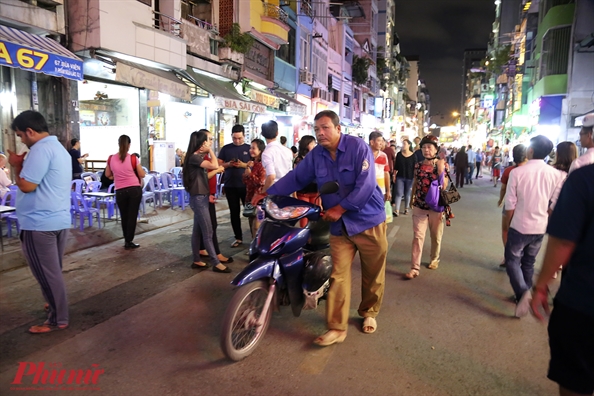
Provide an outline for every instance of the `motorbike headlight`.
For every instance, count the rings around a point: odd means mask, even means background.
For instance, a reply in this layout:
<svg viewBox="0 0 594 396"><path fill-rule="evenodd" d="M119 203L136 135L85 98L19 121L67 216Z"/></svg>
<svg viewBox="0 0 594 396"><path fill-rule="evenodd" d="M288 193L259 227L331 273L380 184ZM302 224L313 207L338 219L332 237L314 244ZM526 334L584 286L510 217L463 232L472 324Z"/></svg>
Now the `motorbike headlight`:
<svg viewBox="0 0 594 396"><path fill-rule="evenodd" d="M277 220L288 220L297 218L301 216L306 213L309 209L309 207L303 206L289 206L280 208L273 202L269 199L266 203L266 212L273 218Z"/></svg>

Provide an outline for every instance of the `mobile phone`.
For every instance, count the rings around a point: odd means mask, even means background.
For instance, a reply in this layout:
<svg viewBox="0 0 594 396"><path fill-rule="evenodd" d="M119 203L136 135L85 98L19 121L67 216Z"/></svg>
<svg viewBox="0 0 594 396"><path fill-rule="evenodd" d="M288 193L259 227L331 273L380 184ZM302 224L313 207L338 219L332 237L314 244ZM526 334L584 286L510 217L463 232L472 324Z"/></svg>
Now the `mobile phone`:
<svg viewBox="0 0 594 396"><path fill-rule="evenodd" d="M236 162L239 160L236 158L232 158L230 162Z"/></svg>

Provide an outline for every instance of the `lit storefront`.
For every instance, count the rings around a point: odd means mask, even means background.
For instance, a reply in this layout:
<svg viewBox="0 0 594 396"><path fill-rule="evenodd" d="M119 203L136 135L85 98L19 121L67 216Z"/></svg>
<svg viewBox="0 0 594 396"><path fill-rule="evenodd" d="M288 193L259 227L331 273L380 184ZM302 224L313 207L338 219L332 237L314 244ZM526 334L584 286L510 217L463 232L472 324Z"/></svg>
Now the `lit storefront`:
<svg viewBox="0 0 594 396"><path fill-rule="evenodd" d="M75 82L83 79L83 61L51 38L36 35L20 30L0 25L0 130L6 131L0 140L0 150L5 151L9 149L19 152L25 151L26 147L9 127L11 121L19 112L32 109L37 110L46 116L50 133L55 134L63 144L69 139L72 127L70 121L74 111L70 101L71 88L76 86ZM64 114L59 117L51 116L55 114Z"/></svg>

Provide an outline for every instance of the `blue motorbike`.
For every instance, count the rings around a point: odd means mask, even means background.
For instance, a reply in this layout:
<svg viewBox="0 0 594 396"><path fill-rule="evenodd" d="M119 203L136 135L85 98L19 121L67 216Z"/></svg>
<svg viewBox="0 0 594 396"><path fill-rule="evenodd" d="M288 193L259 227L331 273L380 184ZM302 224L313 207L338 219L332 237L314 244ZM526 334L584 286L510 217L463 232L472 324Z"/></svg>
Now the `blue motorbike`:
<svg viewBox="0 0 594 396"><path fill-rule="evenodd" d="M320 299L324 298L329 288L332 265L331 257L323 251L329 247L329 223L321 220L322 210L320 206L290 197L280 196L267 196L259 206L260 210L264 210L266 216L259 228L249 248L250 263L231 282L237 289L225 312L220 341L223 352L230 360L239 361L250 355L256 348L265 334L270 323L272 309L278 309L280 305L290 306L295 317L300 316L302 310L316 308ZM338 191L338 183L332 182L320 186L320 194L330 194ZM306 218L310 221L304 229L294 226L301 218Z"/></svg>

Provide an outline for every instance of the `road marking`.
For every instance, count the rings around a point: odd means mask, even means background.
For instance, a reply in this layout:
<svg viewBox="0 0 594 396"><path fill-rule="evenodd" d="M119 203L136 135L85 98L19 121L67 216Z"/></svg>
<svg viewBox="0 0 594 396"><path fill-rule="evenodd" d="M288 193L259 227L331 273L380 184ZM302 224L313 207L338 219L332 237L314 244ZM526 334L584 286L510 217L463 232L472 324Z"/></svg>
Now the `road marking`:
<svg viewBox="0 0 594 396"><path fill-rule="evenodd" d="M324 348L311 352L307 356L302 362L299 367L299 371L308 374L318 375L324 370L335 348L329 347L324 347Z"/></svg>
<svg viewBox="0 0 594 396"><path fill-rule="evenodd" d="M398 232L401 226L397 225L393 227L389 234L387 238L388 240L388 251L391 250L392 246L394 243L396 239L396 235Z"/></svg>

